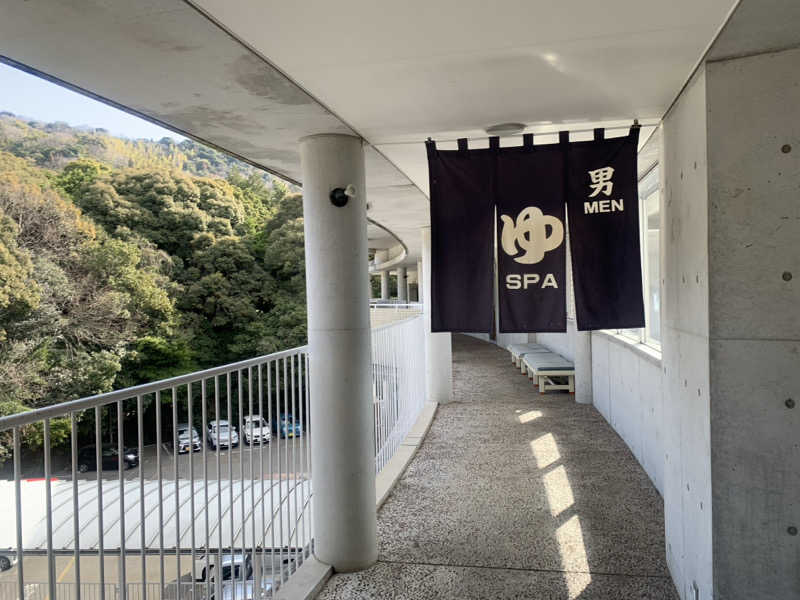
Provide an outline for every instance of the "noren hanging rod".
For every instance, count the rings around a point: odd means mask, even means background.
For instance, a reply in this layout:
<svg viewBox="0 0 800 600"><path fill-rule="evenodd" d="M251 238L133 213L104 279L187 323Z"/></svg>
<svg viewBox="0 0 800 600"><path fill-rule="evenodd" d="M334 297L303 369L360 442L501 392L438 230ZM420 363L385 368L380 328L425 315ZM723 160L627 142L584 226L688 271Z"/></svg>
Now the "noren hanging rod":
<svg viewBox="0 0 800 600"><path fill-rule="evenodd" d="M555 135L556 136L562 131L566 131L571 134L576 133L589 133L595 131L596 127L573 129L566 128L550 131L536 132L522 131L510 135L467 137L467 141L484 141L494 137L508 138L515 137L521 137L526 133L531 133L535 136ZM435 139L430 137L426 140L420 141L408 141L380 142L370 143L370 145L376 147L392 145L404 145L423 144L429 140L435 141L438 143L455 143L464 138L444 139ZM652 127L658 125L661 119L646 119L644 123L640 123L639 119L634 119L632 125L615 125L603 128L609 131L627 129L631 127Z"/></svg>

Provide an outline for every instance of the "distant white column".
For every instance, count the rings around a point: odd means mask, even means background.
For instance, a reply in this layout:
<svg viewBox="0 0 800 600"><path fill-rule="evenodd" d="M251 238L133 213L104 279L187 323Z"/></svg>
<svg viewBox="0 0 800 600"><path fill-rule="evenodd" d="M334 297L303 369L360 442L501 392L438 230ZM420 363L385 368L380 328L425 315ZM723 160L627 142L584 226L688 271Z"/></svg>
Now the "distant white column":
<svg viewBox="0 0 800 600"><path fill-rule="evenodd" d="M390 300L390 273L388 269L380 272L381 282L381 300Z"/></svg>
<svg viewBox="0 0 800 600"><path fill-rule="evenodd" d="M387 270L378 272L381 279L381 291L380 300L389 300L389 271ZM377 268L383 263L389 260L389 250L376 250L374 262Z"/></svg>
<svg viewBox="0 0 800 600"><path fill-rule="evenodd" d="M404 267L398 267L397 272L397 280L398 300L402 302L408 302L407 285L407 269Z"/></svg>
<svg viewBox="0 0 800 600"><path fill-rule="evenodd" d="M423 309L426 338L425 348L426 358L426 382L427 400L432 402L445 403L452 401L452 350L450 333L431 333L431 236L430 227L423 227L422 232L422 257L424 286L423 299L424 305Z"/></svg>
<svg viewBox="0 0 800 600"><path fill-rule="evenodd" d="M423 300L423 276L424 278L423 269L423 262L420 258L417 263L417 301L421 303Z"/></svg>
<svg viewBox="0 0 800 600"><path fill-rule="evenodd" d="M364 157L361 139L346 135L316 135L303 138L300 143L302 170L310 369L311 415L314 440L312 447L315 534L314 553L319 560L333 566L336 571L360 570L373 564L377 557L371 368L369 304L364 292L364 281L368 267ZM356 195L340 208L329 199L330 190L355 185Z"/></svg>

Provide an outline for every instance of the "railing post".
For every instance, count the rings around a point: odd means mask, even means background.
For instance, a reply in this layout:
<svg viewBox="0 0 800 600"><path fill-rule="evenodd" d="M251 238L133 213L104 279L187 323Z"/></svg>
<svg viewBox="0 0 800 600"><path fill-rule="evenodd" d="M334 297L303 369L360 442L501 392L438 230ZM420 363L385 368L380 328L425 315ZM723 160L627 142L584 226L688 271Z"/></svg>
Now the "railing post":
<svg viewBox="0 0 800 600"><path fill-rule="evenodd" d="M370 365L370 324L368 300L363 293L363 282L368 268L364 158L361 139L346 135L315 135L301 139L309 347L310 365L311 419L314 424L312 454L313 515L315 531L314 555L338 571L360 570L373 564L377 558L372 399ZM347 189L352 184L354 196L331 195L335 188Z"/></svg>

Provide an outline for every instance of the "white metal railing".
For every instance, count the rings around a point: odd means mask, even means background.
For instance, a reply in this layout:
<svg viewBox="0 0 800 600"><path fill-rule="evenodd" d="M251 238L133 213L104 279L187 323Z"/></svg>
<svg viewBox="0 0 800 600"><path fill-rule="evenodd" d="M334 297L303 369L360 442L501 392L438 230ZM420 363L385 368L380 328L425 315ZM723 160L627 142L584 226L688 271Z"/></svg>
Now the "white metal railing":
<svg viewBox="0 0 800 600"><path fill-rule="evenodd" d="M310 420L308 347L302 347L190 374L0 418L0 442L10 448L13 469L0 484L0 555L16 561L16 582L6 575L0 583L0 600L125 600L217 598L246 600L254 588L269 598L312 552L313 538L310 443L313 432ZM421 315L372 329L372 366L374 401L376 473L387 463L418 417L425 401L423 320ZM217 418L229 421L227 449L223 451L225 436L211 425ZM246 426L245 416L262 416L266 427ZM232 560L247 565L225 574L225 563ZM27 441L40 439L40 449L26 448ZM179 436L179 428L188 430L189 436ZM190 431L199 428L197 441Z"/></svg>
<svg viewBox="0 0 800 600"><path fill-rule="evenodd" d="M425 401L424 323L422 315L372 329L372 354L375 436L376 473L380 471L390 459L417 419Z"/></svg>
<svg viewBox="0 0 800 600"><path fill-rule="evenodd" d="M370 300L370 308L390 309L399 310L415 310L421 312L422 310L422 304L418 302L411 302L403 300L393 299L386 299L384 300Z"/></svg>
<svg viewBox="0 0 800 600"><path fill-rule="evenodd" d="M212 369L1 418L0 436L13 447L13 481L6 481L2 496L16 505L0 512L0 548L15 548L6 558L16 558L16 584L12 597L1 587L2 598L84 598L103 600L194 597L242 599L254 588L269 597L310 554L312 547L310 435L307 347L302 347ZM24 451L23 442L40 432L42 452ZM243 427L244 416L260 415L262 426ZM179 437L177 425L185 423L188 436ZM44 584L26 580L26 571L33 573ZM229 427L213 427L214 420L228 420ZM24 471L44 478L23 481ZM61 446L57 432L66 432ZM241 440L250 444L235 450ZM227 562L242 564L227 569ZM191 428L200 429L196 440Z"/></svg>

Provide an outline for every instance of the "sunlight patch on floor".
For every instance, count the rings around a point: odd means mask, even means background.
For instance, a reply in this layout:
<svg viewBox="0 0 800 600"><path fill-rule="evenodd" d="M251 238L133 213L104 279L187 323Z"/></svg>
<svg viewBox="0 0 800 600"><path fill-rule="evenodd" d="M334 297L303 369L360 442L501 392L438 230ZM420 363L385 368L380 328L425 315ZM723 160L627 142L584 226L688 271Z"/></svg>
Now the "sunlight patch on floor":
<svg viewBox="0 0 800 600"><path fill-rule="evenodd" d="M555 535L570 600L576 600L591 582L591 577L581 524L577 514L567 517L564 513L574 506L574 497L565 466L557 463L561 458L557 443L552 433L547 433L530 442L531 449L539 470L550 469L541 475L551 514L555 521L561 516L566 519L556 530Z"/></svg>
<svg viewBox="0 0 800 600"><path fill-rule="evenodd" d="M531 449L539 469L543 469L560 459L560 454L555 439L551 433L547 433L530 442Z"/></svg>
<svg viewBox="0 0 800 600"><path fill-rule="evenodd" d="M543 480L552 517L556 517L574 504L574 499L564 466L560 465L544 475Z"/></svg>
<svg viewBox="0 0 800 600"><path fill-rule="evenodd" d="M591 582L591 577L579 517L574 515L556 530L556 536L562 561L566 574L566 581L570 600L576 599Z"/></svg>
<svg viewBox="0 0 800 600"><path fill-rule="evenodd" d="M539 411L531 410L533 411L529 411L522 413L521 411L517 411L518 413L517 418L521 424L527 423L541 417L542 413Z"/></svg>

